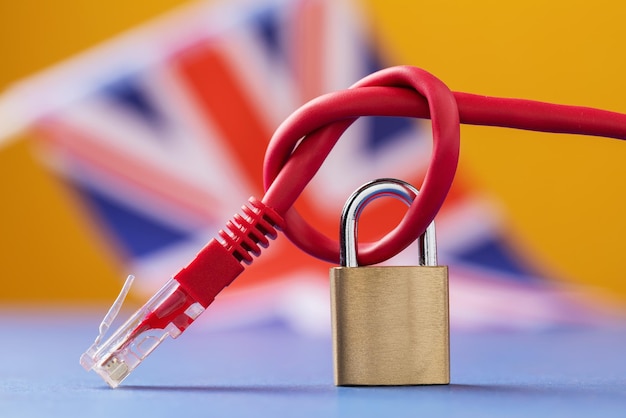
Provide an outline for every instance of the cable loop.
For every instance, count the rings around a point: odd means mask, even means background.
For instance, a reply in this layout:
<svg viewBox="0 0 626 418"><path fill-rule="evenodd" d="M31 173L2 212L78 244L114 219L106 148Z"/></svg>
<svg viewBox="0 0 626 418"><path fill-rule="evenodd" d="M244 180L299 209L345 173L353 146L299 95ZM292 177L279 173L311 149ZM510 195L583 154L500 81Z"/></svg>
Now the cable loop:
<svg viewBox="0 0 626 418"><path fill-rule="evenodd" d="M404 107L398 105L393 99L385 104L373 99L367 112L361 112L347 117L336 113L355 90L379 86L393 87L400 90L412 89L427 100L429 116L432 120L433 146L430 164L420 188L421 192L397 227L377 242L361 244L359 248L359 265L365 265L378 263L392 257L416 240L433 220L444 201L453 181L458 162L460 135L459 114L454 96L444 83L429 73L416 67L401 66L384 69L361 80L350 89L335 95L337 99L324 101L324 106L319 105L320 101L313 100L295 112L281 124L270 141L265 157L264 178L266 193L263 202L283 215L285 222L284 232L292 242L306 252L320 259L335 263L339 261L339 241L329 238L308 224L292 206L304 188L310 181L345 130L360 116L405 116ZM418 100L415 107L422 105Z"/></svg>

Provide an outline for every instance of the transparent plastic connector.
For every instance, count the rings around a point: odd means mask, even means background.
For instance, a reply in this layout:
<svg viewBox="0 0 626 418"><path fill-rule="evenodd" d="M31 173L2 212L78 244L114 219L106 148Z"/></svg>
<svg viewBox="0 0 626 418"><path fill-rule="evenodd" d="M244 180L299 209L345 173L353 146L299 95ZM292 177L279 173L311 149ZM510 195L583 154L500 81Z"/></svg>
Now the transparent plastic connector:
<svg viewBox="0 0 626 418"><path fill-rule="evenodd" d="M80 364L88 371L93 370L101 376L111 387L115 388L162 342L168 337L177 338L205 309L184 291L176 280L171 279L142 307L103 343L105 335L117 315L130 288L134 277L129 275L118 297L104 318L99 328L99 334L95 341L80 358Z"/></svg>

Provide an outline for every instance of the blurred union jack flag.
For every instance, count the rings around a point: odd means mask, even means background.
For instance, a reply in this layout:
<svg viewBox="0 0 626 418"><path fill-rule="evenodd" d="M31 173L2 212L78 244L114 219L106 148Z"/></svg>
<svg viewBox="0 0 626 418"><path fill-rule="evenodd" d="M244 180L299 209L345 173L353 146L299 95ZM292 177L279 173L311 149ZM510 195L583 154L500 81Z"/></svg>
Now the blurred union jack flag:
<svg viewBox="0 0 626 418"><path fill-rule="evenodd" d="M268 141L278 124L304 102L326 92L346 88L363 76L391 63L367 29L366 20L352 2L323 0L296 0L232 3L216 6L195 5L133 32L92 53L77 64L50 75L58 82L43 90L45 100L28 106L39 110L34 123L44 160L65 178L97 224L126 271L136 274L140 293L150 294L183 266L229 220L250 195L262 197L262 161ZM568 301L552 291L522 264L508 246L500 214L496 207L460 175L438 220L440 262L451 265L451 308L453 325L540 325L577 320ZM359 122L347 132L297 204L305 217L328 234L337 235L339 213L347 196L362 183L380 177L399 177L419 186L429 158L430 123L396 118L370 118ZM223 298L237 303L216 302L216 309L229 310L229 324L281 319L305 330L324 329L328 321L327 266L306 255L282 238L248 269ZM363 234L375 237L390 229L403 210L383 205L368 212ZM412 263L410 250L394 261Z"/></svg>

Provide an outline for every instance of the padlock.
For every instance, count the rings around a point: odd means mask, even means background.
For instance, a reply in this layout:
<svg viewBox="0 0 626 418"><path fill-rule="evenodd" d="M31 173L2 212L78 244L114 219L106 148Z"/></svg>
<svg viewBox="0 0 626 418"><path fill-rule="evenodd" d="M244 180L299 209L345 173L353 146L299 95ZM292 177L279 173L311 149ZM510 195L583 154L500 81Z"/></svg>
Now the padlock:
<svg viewBox="0 0 626 418"><path fill-rule="evenodd" d="M365 205L375 199L384 196L396 197L409 205L419 192L408 183L394 179L379 179L363 186L350 197L345 206L342 215L340 238L341 246L341 267L330 268L334 368L335 384L339 386L362 385L423 385L448 384L450 380L449 336L448 270L446 266L437 266L436 246L433 222L419 240L419 266L357 266L357 221Z"/></svg>

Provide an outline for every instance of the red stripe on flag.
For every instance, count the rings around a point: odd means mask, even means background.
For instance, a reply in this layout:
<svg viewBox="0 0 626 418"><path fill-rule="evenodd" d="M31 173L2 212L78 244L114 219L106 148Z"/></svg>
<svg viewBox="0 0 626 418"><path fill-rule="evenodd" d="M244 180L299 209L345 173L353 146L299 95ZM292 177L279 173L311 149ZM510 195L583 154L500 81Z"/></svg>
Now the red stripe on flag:
<svg viewBox="0 0 626 418"><path fill-rule="evenodd" d="M295 70L300 93L299 98L304 103L320 95L326 93L323 80L324 68L323 46L325 41L324 37L328 32L325 27L326 22L325 15L325 2L317 0L303 0L297 4L294 22L292 23L294 40L291 44L292 48L293 65Z"/></svg>
<svg viewBox="0 0 626 418"><path fill-rule="evenodd" d="M241 164L240 168L258 192L263 191L262 178L262 168L265 149L273 132L234 74L226 57L213 44L199 44L179 55L174 64L189 89L191 95L196 99L200 109L204 116L213 123ZM271 97L267 101L271 103Z"/></svg>
<svg viewBox="0 0 626 418"><path fill-rule="evenodd" d="M103 145L104 141L95 139L95 135L84 132L79 128L67 124L59 120L48 119L36 128L44 135L46 145L57 147L73 157L77 158L117 181L130 185L164 202L169 206L173 205L186 211L191 215L213 222L220 203L212 195L201 189L173 177L158 167L154 167L127 154Z"/></svg>

